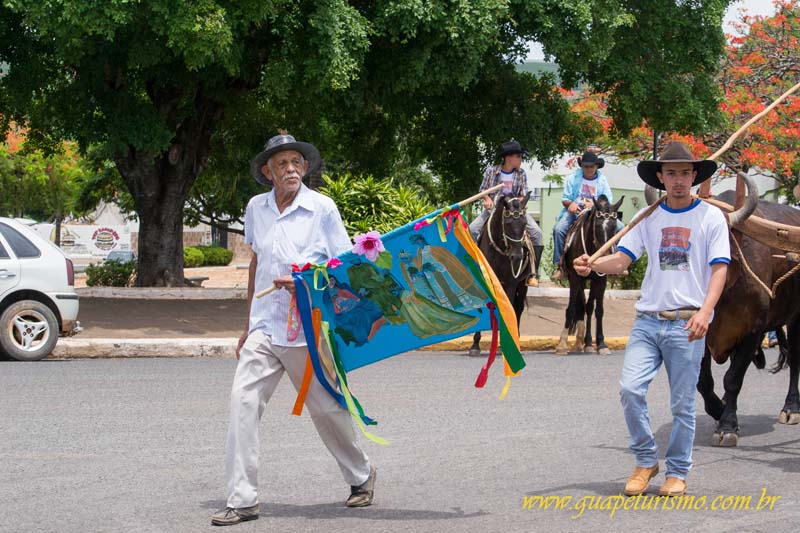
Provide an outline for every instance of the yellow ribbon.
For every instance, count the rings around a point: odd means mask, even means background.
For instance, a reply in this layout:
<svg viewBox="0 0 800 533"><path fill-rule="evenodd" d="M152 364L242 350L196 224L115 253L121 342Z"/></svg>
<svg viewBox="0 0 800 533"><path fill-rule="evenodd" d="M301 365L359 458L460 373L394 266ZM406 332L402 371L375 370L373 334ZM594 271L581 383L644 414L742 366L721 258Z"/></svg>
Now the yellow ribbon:
<svg viewBox="0 0 800 533"><path fill-rule="evenodd" d="M367 431L366 427L362 421L348 388L345 383L345 379L339 373L338 365L334 364L338 378L339 385L348 407L349 412L364 436L368 439L378 444L385 445L389 445L388 441ZM329 342L329 325L326 321L322 323L323 335L323 339L332 357L334 353Z"/></svg>
<svg viewBox="0 0 800 533"><path fill-rule="evenodd" d="M498 294L505 296L501 284L485 258L475 243L468 231L460 221L454 221L454 231L457 239L478 265L485 279L492 281L487 284L492 296L497 304L499 312L519 350L519 334L515 311L506 297L498 298ZM511 370L504 357L504 374L507 379L499 398L501 401L505 398L510 386L510 378L519 375Z"/></svg>

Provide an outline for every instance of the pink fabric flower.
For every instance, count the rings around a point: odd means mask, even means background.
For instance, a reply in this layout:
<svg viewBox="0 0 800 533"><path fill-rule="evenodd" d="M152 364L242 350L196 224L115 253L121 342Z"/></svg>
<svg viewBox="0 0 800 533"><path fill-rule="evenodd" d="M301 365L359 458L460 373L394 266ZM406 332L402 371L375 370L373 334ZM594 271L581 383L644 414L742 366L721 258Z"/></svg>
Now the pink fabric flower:
<svg viewBox="0 0 800 533"><path fill-rule="evenodd" d="M371 231L362 235L358 235L354 237L355 243L352 252L358 255L364 255L370 261L375 262L380 252L385 250L384 246L380 238L380 233L376 231Z"/></svg>
<svg viewBox="0 0 800 533"><path fill-rule="evenodd" d="M327 265L328 268L336 268L342 265L342 261L340 259L336 258L331 258L333 259L328 260Z"/></svg>

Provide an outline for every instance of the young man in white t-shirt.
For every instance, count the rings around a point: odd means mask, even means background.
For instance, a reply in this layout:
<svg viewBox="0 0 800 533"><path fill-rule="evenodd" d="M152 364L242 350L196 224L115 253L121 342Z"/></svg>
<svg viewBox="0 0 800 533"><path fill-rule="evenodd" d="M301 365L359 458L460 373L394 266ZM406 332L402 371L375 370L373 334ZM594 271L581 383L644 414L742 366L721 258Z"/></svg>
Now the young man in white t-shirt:
<svg viewBox="0 0 800 533"><path fill-rule="evenodd" d="M672 142L657 161L643 161L636 167L640 177L648 184L666 191L666 199L650 216L631 229L619 242L618 251L589 265L589 257L584 255L574 261L575 270L584 277L593 270L601 273L618 274L647 251L648 263L640 300L636 304L637 316L627 345L620 383L622 407L630 435L630 447L636 457L636 468L624 487L629 497L644 493L650 481L659 471L657 446L649 421L646 398L648 387L663 362L668 374L673 424L666 456L666 480L659 490L659 495L676 496L686 493L686 479L692 463L692 448L695 431L695 391L705 344L704 339L713 315L713 310L724 287L730 255L727 221L719 209L691 196L691 188L709 178L717 170L714 161L696 160L684 143Z"/></svg>
<svg viewBox="0 0 800 533"><path fill-rule="evenodd" d="M518 141L512 140L502 143L500 153L502 164L487 166L479 191L483 191L503 183L502 192L518 198L525 196L528 192L527 178L525 170L521 167L523 155L527 153ZM531 242L534 254L531 263L532 271L527 281L527 286L538 287L539 269L541 257L544 247L541 230L530 213L526 213L526 231ZM484 211L470 223L469 230L476 242L494 207L494 203L492 197L486 195L483 200Z"/></svg>

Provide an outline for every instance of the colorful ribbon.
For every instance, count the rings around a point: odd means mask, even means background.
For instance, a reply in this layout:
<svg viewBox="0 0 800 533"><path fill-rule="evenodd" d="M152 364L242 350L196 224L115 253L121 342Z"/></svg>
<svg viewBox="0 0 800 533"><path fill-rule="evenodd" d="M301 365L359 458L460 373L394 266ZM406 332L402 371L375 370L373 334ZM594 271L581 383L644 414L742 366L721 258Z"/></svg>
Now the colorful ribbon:
<svg viewBox="0 0 800 533"><path fill-rule="evenodd" d="M475 388L483 388L485 385L488 378L488 373L490 368L494 362L497 354L498 342L498 323L495 311L495 306L491 301L486 304L490 311L490 317L492 332L492 337L489 354L486 363L480 372L475 384Z"/></svg>
<svg viewBox="0 0 800 533"><path fill-rule="evenodd" d="M313 365L309 354L307 355L305 369L301 385L291 414L295 416L300 416L305 402L313 374ZM317 309L312 309L312 319L314 335L314 339L319 339L321 320L321 310ZM306 339L308 344L310 339Z"/></svg>
<svg viewBox="0 0 800 533"><path fill-rule="evenodd" d="M442 209L427 219L419 220L414 226L414 230L417 231L426 226L436 223L441 242L446 242L446 235L452 231L454 224L454 217L463 220L458 204L453 205ZM446 219L447 223L444 227L442 220Z"/></svg>
<svg viewBox="0 0 800 533"><path fill-rule="evenodd" d="M294 272L293 276L297 298L298 308L306 338L309 356L311 360L315 375L323 387L344 409L349 410L346 398L332 387L324 373L317 348L317 338L309 339L309 334L313 335L314 330L312 317L311 302L309 291L301 276L300 272ZM375 422L365 415L361 415L361 419L364 423L369 425Z"/></svg>

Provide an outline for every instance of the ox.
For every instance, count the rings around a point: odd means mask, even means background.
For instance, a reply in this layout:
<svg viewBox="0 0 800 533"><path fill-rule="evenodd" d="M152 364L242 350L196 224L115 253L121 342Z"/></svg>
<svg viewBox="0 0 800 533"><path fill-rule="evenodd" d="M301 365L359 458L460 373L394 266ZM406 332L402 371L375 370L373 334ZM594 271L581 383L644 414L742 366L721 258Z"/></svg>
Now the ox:
<svg viewBox="0 0 800 533"><path fill-rule="evenodd" d="M706 350L697 387L703 397L706 412L719 422L711 441L714 446L735 446L738 442L737 405L745 374L751 362L763 367L763 359L756 358L764 332L787 326L788 344L781 349L781 357L775 370L779 370L788 359L789 373L789 389L779 416L779 423L800 424L800 396L798 392L798 375L800 368L800 275L790 275L777 288L773 299L754 278L754 274L769 287L795 266L790 258L797 260L797 256L759 241L734 228L731 232L731 262L724 291L715 309L715 314L706 339ZM800 227L800 211L787 206L765 201L758 201L755 215L771 222ZM730 359L730 365L724 376L724 395L721 400L715 393L711 367L712 357L719 365ZM719 195L718 200L733 204L733 191ZM753 274L747 272L743 258Z"/></svg>

